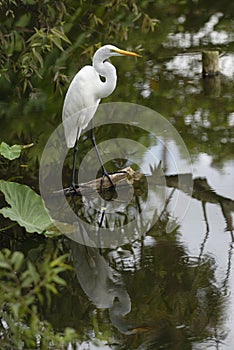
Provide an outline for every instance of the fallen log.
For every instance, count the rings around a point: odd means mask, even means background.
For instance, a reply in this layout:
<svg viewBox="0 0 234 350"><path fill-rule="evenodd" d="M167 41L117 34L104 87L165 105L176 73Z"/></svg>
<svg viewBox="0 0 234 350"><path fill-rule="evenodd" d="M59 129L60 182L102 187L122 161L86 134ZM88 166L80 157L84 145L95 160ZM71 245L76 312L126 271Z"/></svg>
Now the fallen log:
<svg viewBox="0 0 234 350"><path fill-rule="evenodd" d="M101 186L103 191L108 190L112 188L112 186L108 178L106 177L105 176L103 180L101 176L100 178L95 179L84 183L78 184L80 185L76 187L76 190L70 187L71 188L66 188L64 189L64 193L66 196L70 196L75 195L80 196L84 194L88 194L93 192L95 191L100 192ZM114 185L120 185L124 186L125 185L132 184L136 181L139 181L144 175L145 174L141 174L139 171L135 171L130 167L126 167L120 171L112 173L108 173Z"/></svg>
<svg viewBox="0 0 234 350"><path fill-rule="evenodd" d="M221 206L223 214L227 223L227 230L233 230L233 224L231 214L234 209L234 201L230 199L217 194L209 185L205 178L193 178L191 173L178 174L172 175L162 175L162 171L158 169L154 169L151 175L146 177L149 184L152 180L154 185L165 186L175 188L184 192L203 203L213 203L218 204ZM142 187L141 181L145 180L146 175L134 170L130 166L120 171L109 175L114 184L121 187L124 186L134 185L135 189L138 187ZM100 192L101 181L102 177L85 183L80 184L76 191L70 188L54 192L54 194L58 193L63 193L67 196L71 196L75 195L80 196L97 192ZM105 177L102 188L108 193L108 191L111 187L109 180Z"/></svg>
<svg viewBox="0 0 234 350"><path fill-rule="evenodd" d="M147 177L149 183L153 182L154 185L166 185L169 187L174 187L182 190L187 193L191 193L192 179L192 174L168 175L163 175L162 170L157 168L152 171L152 175L148 176L138 171L133 170L130 166L117 172L109 173L110 178L115 186L123 187L135 184L136 190L139 186L138 185L140 181L143 181ZM66 188L63 191L66 196L78 196L90 194L96 192L100 192L102 186L102 192L108 192L113 187L107 177L105 177L102 182L102 177L98 178L84 183L81 183L77 186L75 191L72 187ZM61 193L61 191L58 191L54 193Z"/></svg>

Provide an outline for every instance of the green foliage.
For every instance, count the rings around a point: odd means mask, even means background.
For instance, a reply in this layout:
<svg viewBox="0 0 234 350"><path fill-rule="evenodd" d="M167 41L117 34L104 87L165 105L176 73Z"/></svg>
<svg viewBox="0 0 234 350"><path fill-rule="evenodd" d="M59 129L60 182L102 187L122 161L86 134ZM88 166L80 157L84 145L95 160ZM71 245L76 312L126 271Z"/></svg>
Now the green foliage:
<svg viewBox="0 0 234 350"><path fill-rule="evenodd" d="M67 328L63 335L53 332L51 325L46 321L40 319L38 311L38 301L41 305L46 303L50 306L51 298L51 294L57 294L59 286L63 287L67 284L64 279L60 277L61 273L71 268L65 262L67 255L57 256L52 260L50 255L45 253L43 259L36 265L29 261L25 261L25 257L23 253L18 251L12 252L6 249L0 252L0 306L1 330L0 347L6 349L24 349L28 348L33 349L49 349L51 348L62 349L64 345L74 340L75 332L71 329Z"/></svg>
<svg viewBox="0 0 234 350"><path fill-rule="evenodd" d="M2 83L8 82L15 85L18 96L29 92L38 85L38 81L49 75L56 88L61 89L61 85L68 79L62 70L78 46L81 53L92 54L96 46L100 46L100 42L119 42L128 38L128 33L138 24L140 32L153 31L157 21L144 12L140 1L132 1L125 2L118 0L99 2L68 1L46 0L39 1L35 0L13 1L2 0L0 4L0 19L1 23L0 36L0 76L5 78Z"/></svg>
<svg viewBox="0 0 234 350"><path fill-rule="evenodd" d="M16 145L10 146L6 143L5 142L1 142L0 147L0 155L1 155L7 159L12 160L16 159L16 158L20 157L21 151L22 149L20 145Z"/></svg>
<svg viewBox="0 0 234 350"><path fill-rule="evenodd" d="M32 83L31 79L36 76L42 79L41 70L44 65L44 60L47 54L57 48L63 50L63 44L70 44L69 40L64 33L62 29L62 20L66 12L65 4L61 1L33 1L0 1L1 15L1 30L0 41L1 45L0 64L0 74L4 76L10 83L16 82L18 94L24 93L28 89L32 89Z"/></svg>
<svg viewBox="0 0 234 350"><path fill-rule="evenodd" d="M34 233L32 232L50 234L55 233L52 231L47 231L48 227L51 226L51 220L48 215L43 204L42 198L37 194L28 186L8 181L0 180L0 191L2 191L5 196L5 201L11 206L0 209L0 213L5 217L17 222L21 226L25 228L27 232Z"/></svg>

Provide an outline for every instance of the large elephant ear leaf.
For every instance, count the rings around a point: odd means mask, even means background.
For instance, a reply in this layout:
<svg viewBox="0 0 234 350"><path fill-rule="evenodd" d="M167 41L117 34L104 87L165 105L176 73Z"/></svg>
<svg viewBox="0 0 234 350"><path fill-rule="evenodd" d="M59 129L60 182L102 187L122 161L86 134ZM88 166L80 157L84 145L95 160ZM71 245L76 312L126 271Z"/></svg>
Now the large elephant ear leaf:
<svg viewBox="0 0 234 350"><path fill-rule="evenodd" d="M52 234L53 232L52 226L53 228L52 222L47 213L44 207L42 198L29 187L25 185L20 184L13 182L8 182L0 179L0 191L3 192L6 202L10 205L7 207L0 208L0 212L4 217L17 222L21 226L25 228L27 232L31 233L35 232L40 234L43 233Z"/></svg>

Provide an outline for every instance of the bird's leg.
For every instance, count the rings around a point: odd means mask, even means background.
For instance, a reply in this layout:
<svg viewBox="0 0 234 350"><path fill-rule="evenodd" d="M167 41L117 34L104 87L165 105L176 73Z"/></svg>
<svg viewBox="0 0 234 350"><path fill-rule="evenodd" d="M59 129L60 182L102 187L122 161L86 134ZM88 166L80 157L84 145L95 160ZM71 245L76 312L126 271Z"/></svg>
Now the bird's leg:
<svg viewBox="0 0 234 350"><path fill-rule="evenodd" d="M102 256L103 254L102 247L102 243L101 239L100 230L104 221L106 214L106 207L102 207L101 210L101 214L100 212L101 216L100 221L99 220L98 225L99 229L97 233L98 235L98 244L99 252Z"/></svg>
<svg viewBox="0 0 234 350"><path fill-rule="evenodd" d="M73 161L72 174L71 188L75 190L76 192L75 177L76 167L76 163L78 148L78 141L76 140L74 147Z"/></svg>
<svg viewBox="0 0 234 350"><path fill-rule="evenodd" d="M70 188L76 192L76 188L79 186L76 186L75 181L76 164L78 149L78 136L79 130L78 128L77 135L74 147L73 162L72 173L72 177L71 184Z"/></svg>
<svg viewBox="0 0 234 350"><path fill-rule="evenodd" d="M98 147L97 147L95 138L94 134L93 121L91 121L92 125L91 126L91 140L94 147L100 163L102 170L102 177L100 186L101 192L102 190L103 182L105 177L107 177L112 187L115 188L115 186L104 166L103 161L99 152Z"/></svg>

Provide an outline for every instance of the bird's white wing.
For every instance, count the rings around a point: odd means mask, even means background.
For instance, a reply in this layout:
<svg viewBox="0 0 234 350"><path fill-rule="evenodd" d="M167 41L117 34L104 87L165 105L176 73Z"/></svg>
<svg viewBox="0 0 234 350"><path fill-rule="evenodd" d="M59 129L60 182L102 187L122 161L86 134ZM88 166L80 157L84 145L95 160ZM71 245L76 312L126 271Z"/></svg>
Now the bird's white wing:
<svg viewBox="0 0 234 350"><path fill-rule="evenodd" d="M82 130L86 128L88 124L94 115L99 104L100 100L97 96L98 87L101 83L100 79L98 74L92 66L85 66L79 71L73 79L70 85L65 98L64 102L63 111L63 115L62 115L66 141L68 147L71 148L75 145L76 138L79 139Z"/></svg>

